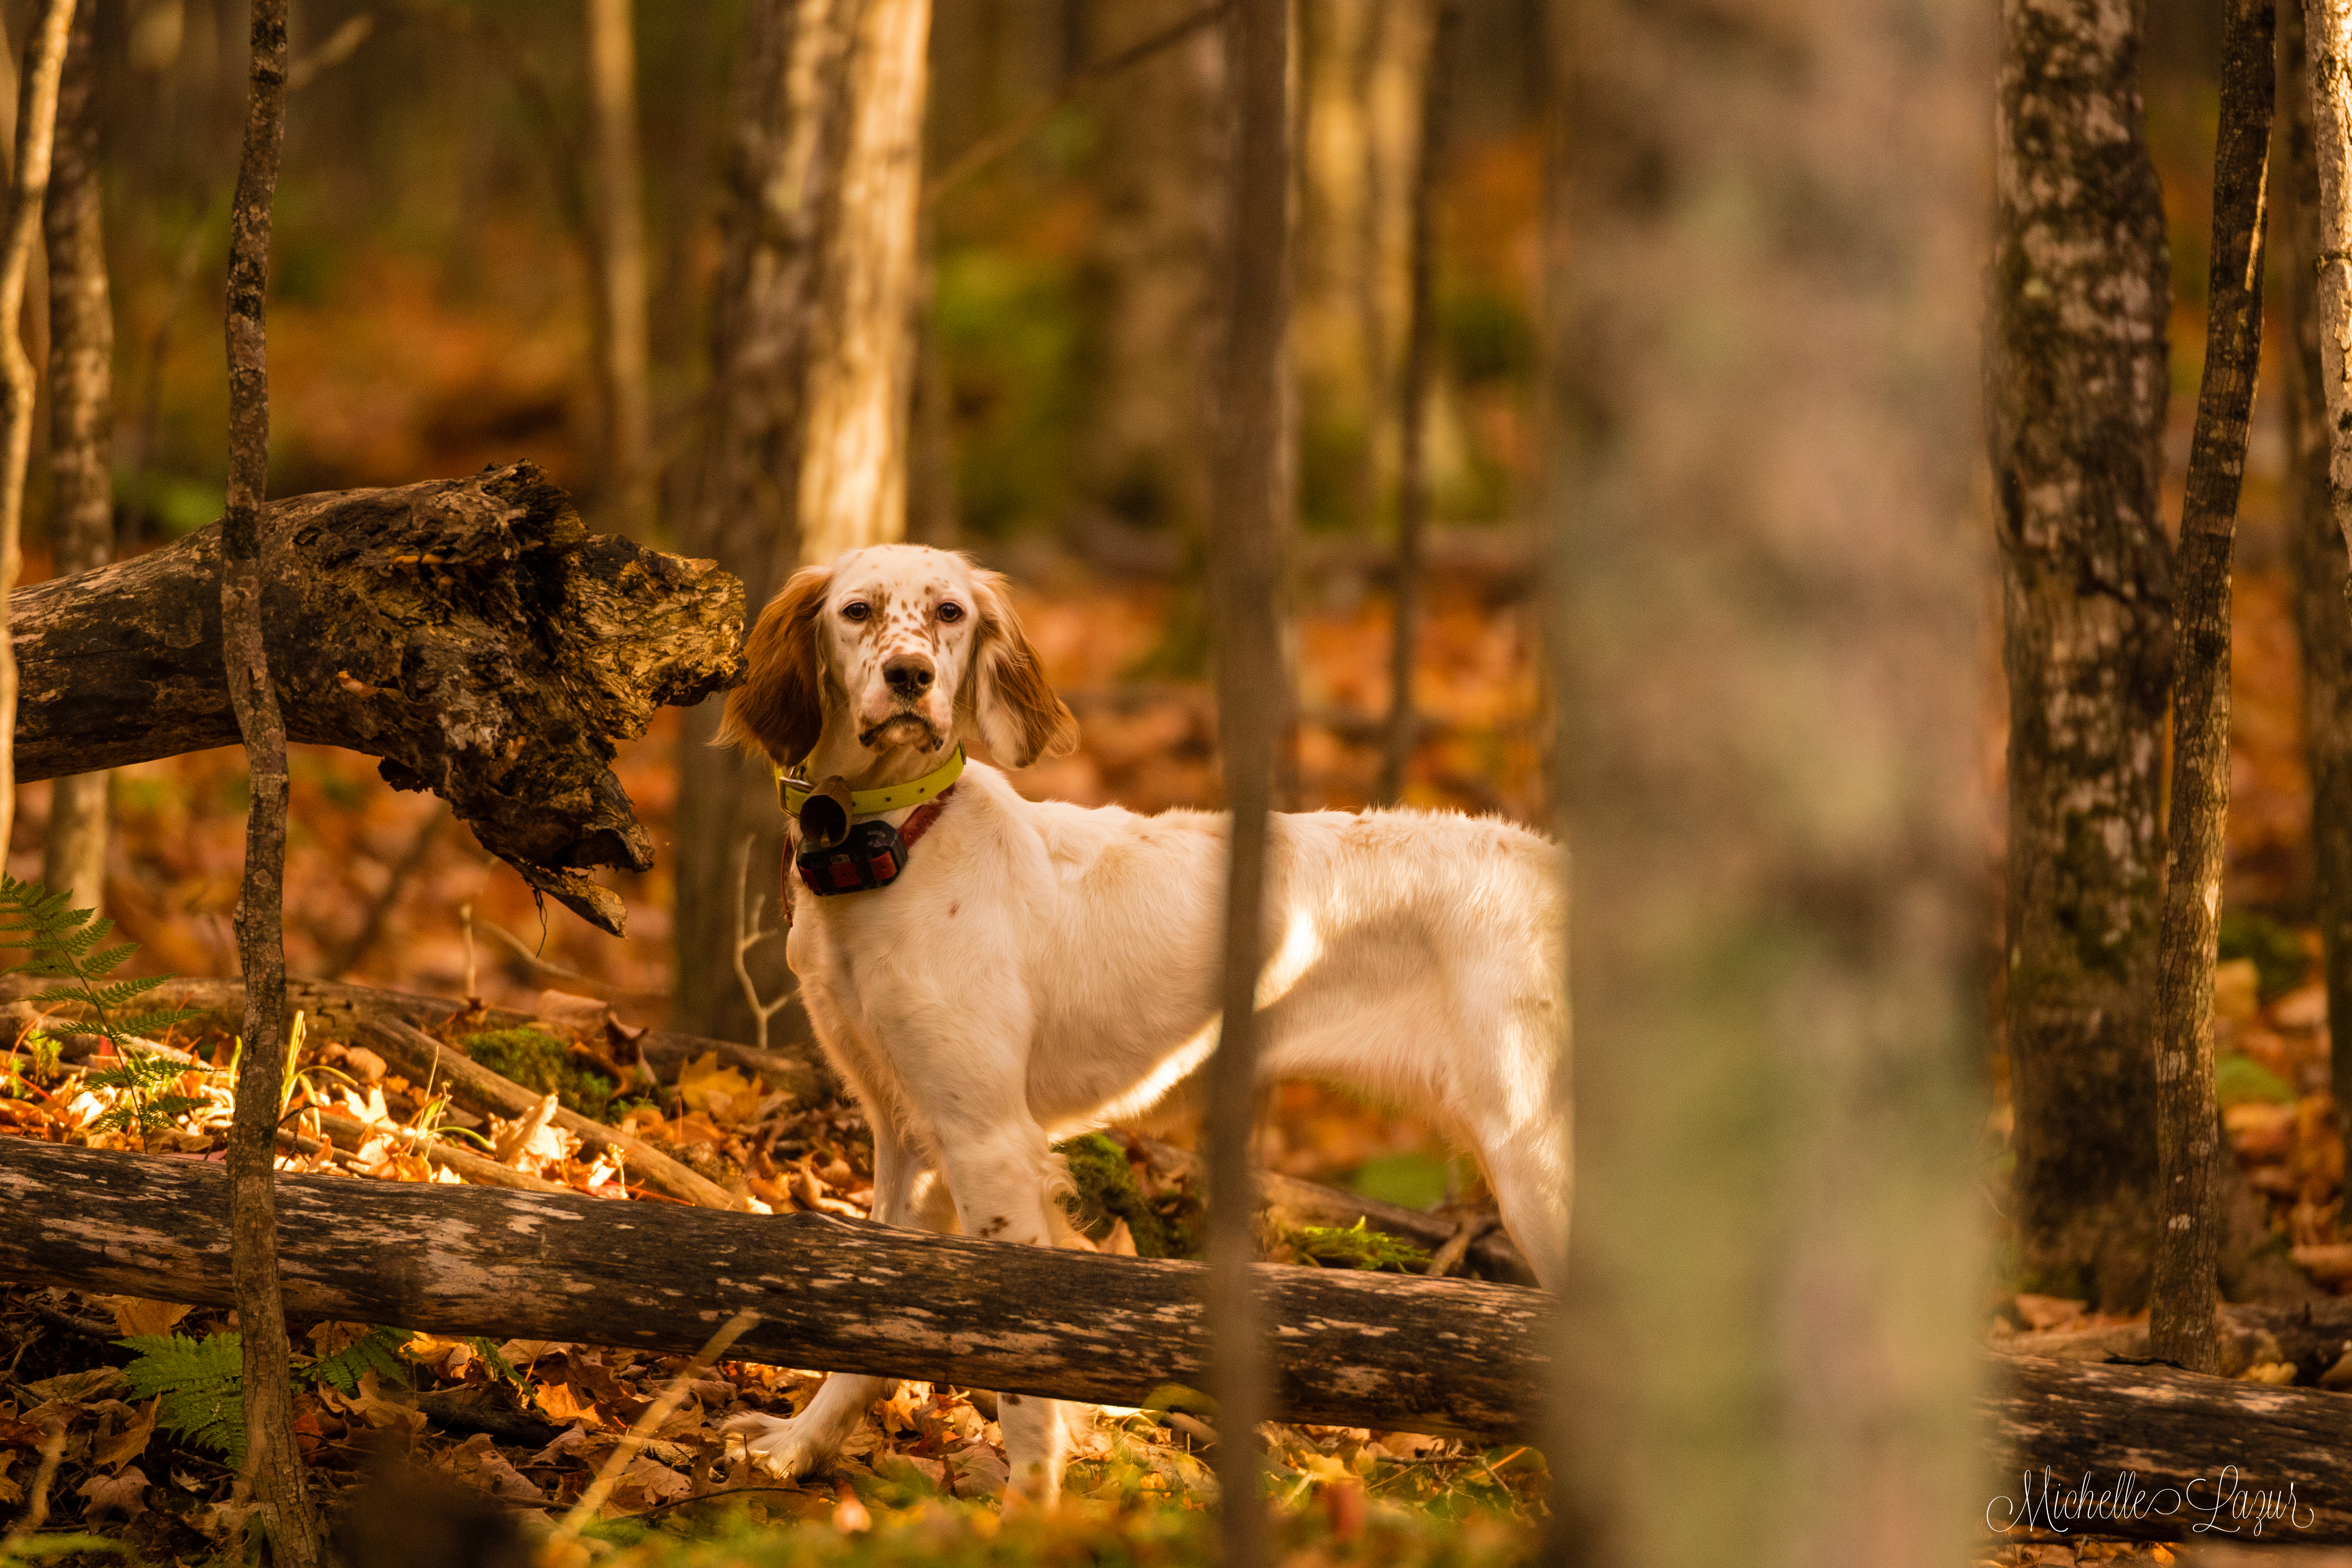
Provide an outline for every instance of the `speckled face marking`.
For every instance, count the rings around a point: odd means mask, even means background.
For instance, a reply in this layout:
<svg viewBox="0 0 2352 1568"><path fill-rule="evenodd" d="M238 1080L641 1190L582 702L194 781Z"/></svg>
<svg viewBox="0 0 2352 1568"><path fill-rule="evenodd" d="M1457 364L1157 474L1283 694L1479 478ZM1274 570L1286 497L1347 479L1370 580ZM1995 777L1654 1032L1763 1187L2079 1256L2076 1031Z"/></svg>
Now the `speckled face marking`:
<svg viewBox="0 0 2352 1568"><path fill-rule="evenodd" d="M953 733L955 695L961 688L971 658L976 622L974 588L960 559L919 547L885 545L858 552L834 575L824 616L830 666L847 695L859 743L876 751L910 745L929 752L948 744Z"/></svg>

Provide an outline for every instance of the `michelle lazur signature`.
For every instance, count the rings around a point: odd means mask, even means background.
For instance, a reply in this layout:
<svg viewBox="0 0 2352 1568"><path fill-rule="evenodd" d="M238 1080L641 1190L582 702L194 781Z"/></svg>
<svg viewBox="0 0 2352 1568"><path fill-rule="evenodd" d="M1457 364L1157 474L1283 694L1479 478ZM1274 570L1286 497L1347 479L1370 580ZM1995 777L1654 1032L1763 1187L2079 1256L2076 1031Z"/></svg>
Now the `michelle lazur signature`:
<svg viewBox="0 0 2352 1568"><path fill-rule="evenodd" d="M2103 1487L2094 1471L2067 1488L2047 1469L2021 1474L2020 1496L1998 1495L1988 1504L1984 1521L1995 1534L2027 1528L2062 1535L2082 1530L2097 1535L2101 1524L2161 1519L2185 1519L2191 1533L2261 1536L2265 1526L2276 1522L2291 1530L2308 1530L2316 1521L2316 1511L2297 1502L2293 1482L2283 1489L2248 1486L2236 1466L2227 1466L2214 1477L2148 1487L2132 1470L2120 1470Z"/></svg>

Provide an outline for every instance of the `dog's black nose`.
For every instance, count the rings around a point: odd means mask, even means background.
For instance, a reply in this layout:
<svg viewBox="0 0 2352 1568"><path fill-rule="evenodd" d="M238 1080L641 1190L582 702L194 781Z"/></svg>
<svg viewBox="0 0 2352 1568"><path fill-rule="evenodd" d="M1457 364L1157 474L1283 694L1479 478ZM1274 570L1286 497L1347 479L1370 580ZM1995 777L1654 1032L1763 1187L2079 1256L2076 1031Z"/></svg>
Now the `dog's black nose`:
<svg viewBox="0 0 2352 1568"><path fill-rule="evenodd" d="M893 692L901 697L917 697L928 691L934 680L934 668L928 658L919 655L900 655L888 659L883 668L884 678Z"/></svg>

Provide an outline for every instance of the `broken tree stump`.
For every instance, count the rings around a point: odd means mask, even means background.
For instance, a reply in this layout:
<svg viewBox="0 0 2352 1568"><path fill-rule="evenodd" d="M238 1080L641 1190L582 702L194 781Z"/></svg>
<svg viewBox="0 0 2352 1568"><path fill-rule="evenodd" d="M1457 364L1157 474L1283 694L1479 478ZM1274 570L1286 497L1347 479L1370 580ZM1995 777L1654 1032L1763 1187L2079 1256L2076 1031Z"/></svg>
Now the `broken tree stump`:
<svg viewBox="0 0 2352 1568"><path fill-rule="evenodd" d="M741 584L711 563L673 557L585 528L566 494L526 461L459 479L288 498L263 510L264 549L286 555L263 605L271 663L290 741L339 745L374 756L395 788L431 789L533 886L616 935L625 919L619 897L580 873L584 867L650 868L654 847L610 767L616 740L641 736L659 706L695 703L737 679L744 605ZM237 742L220 655L221 539L217 523L145 556L17 590L9 599L22 680L16 756L19 782L79 773Z"/></svg>
<svg viewBox="0 0 2352 1568"><path fill-rule="evenodd" d="M1205 1267L935 1236L812 1213L769 1216L480 1187L281 1174L277 1181L279 1260L289 1315L390 1324L438 1333L548 1339L690 1355L737 1310L761 1314L733 1352L740 1360L938 1381L1043 1396L1140 1405L1167 1384L1201 1387L1210 1351L1201 1301ZM1492 1284L1268 1265L1257 1270L1275 1322L1276 1414L1283 1419L1507 1438L1546 1379L1548 1297ZM124 1154L0 1136L0 1279L217 1306L230 1300L226 1181L217 1163Z"/></svg>

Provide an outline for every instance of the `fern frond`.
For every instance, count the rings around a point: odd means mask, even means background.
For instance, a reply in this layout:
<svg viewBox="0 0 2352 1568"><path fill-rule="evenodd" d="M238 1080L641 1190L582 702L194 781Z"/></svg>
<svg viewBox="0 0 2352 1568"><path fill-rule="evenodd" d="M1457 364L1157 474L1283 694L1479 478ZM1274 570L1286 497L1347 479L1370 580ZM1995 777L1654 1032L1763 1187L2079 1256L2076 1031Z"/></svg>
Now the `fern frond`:
<svg viewBox="0 0 2352 1568"><path fill-rule="evenodd" d="M139 1354L123 1371L134 1401L161 1396L158 1423L184 1440L222 1454L233 1467L241 1468L246 1448L241 1401L241 1337L236 1332L222 1332L199 1342L181 1336L135 1336L116 1342Z"/></svg>
<svg viewBox="0 0 2352 1568"><path fill-rule="evenodd" d="M314 1383L326 1383L346 1395L356 1394L361 1378L370 1370L403 1387L410 1384L407 1371L395 1353L413 1336L409 1331L374 1324L366 1335L341 1351L312 1364L301 1374Z"/></svg>

